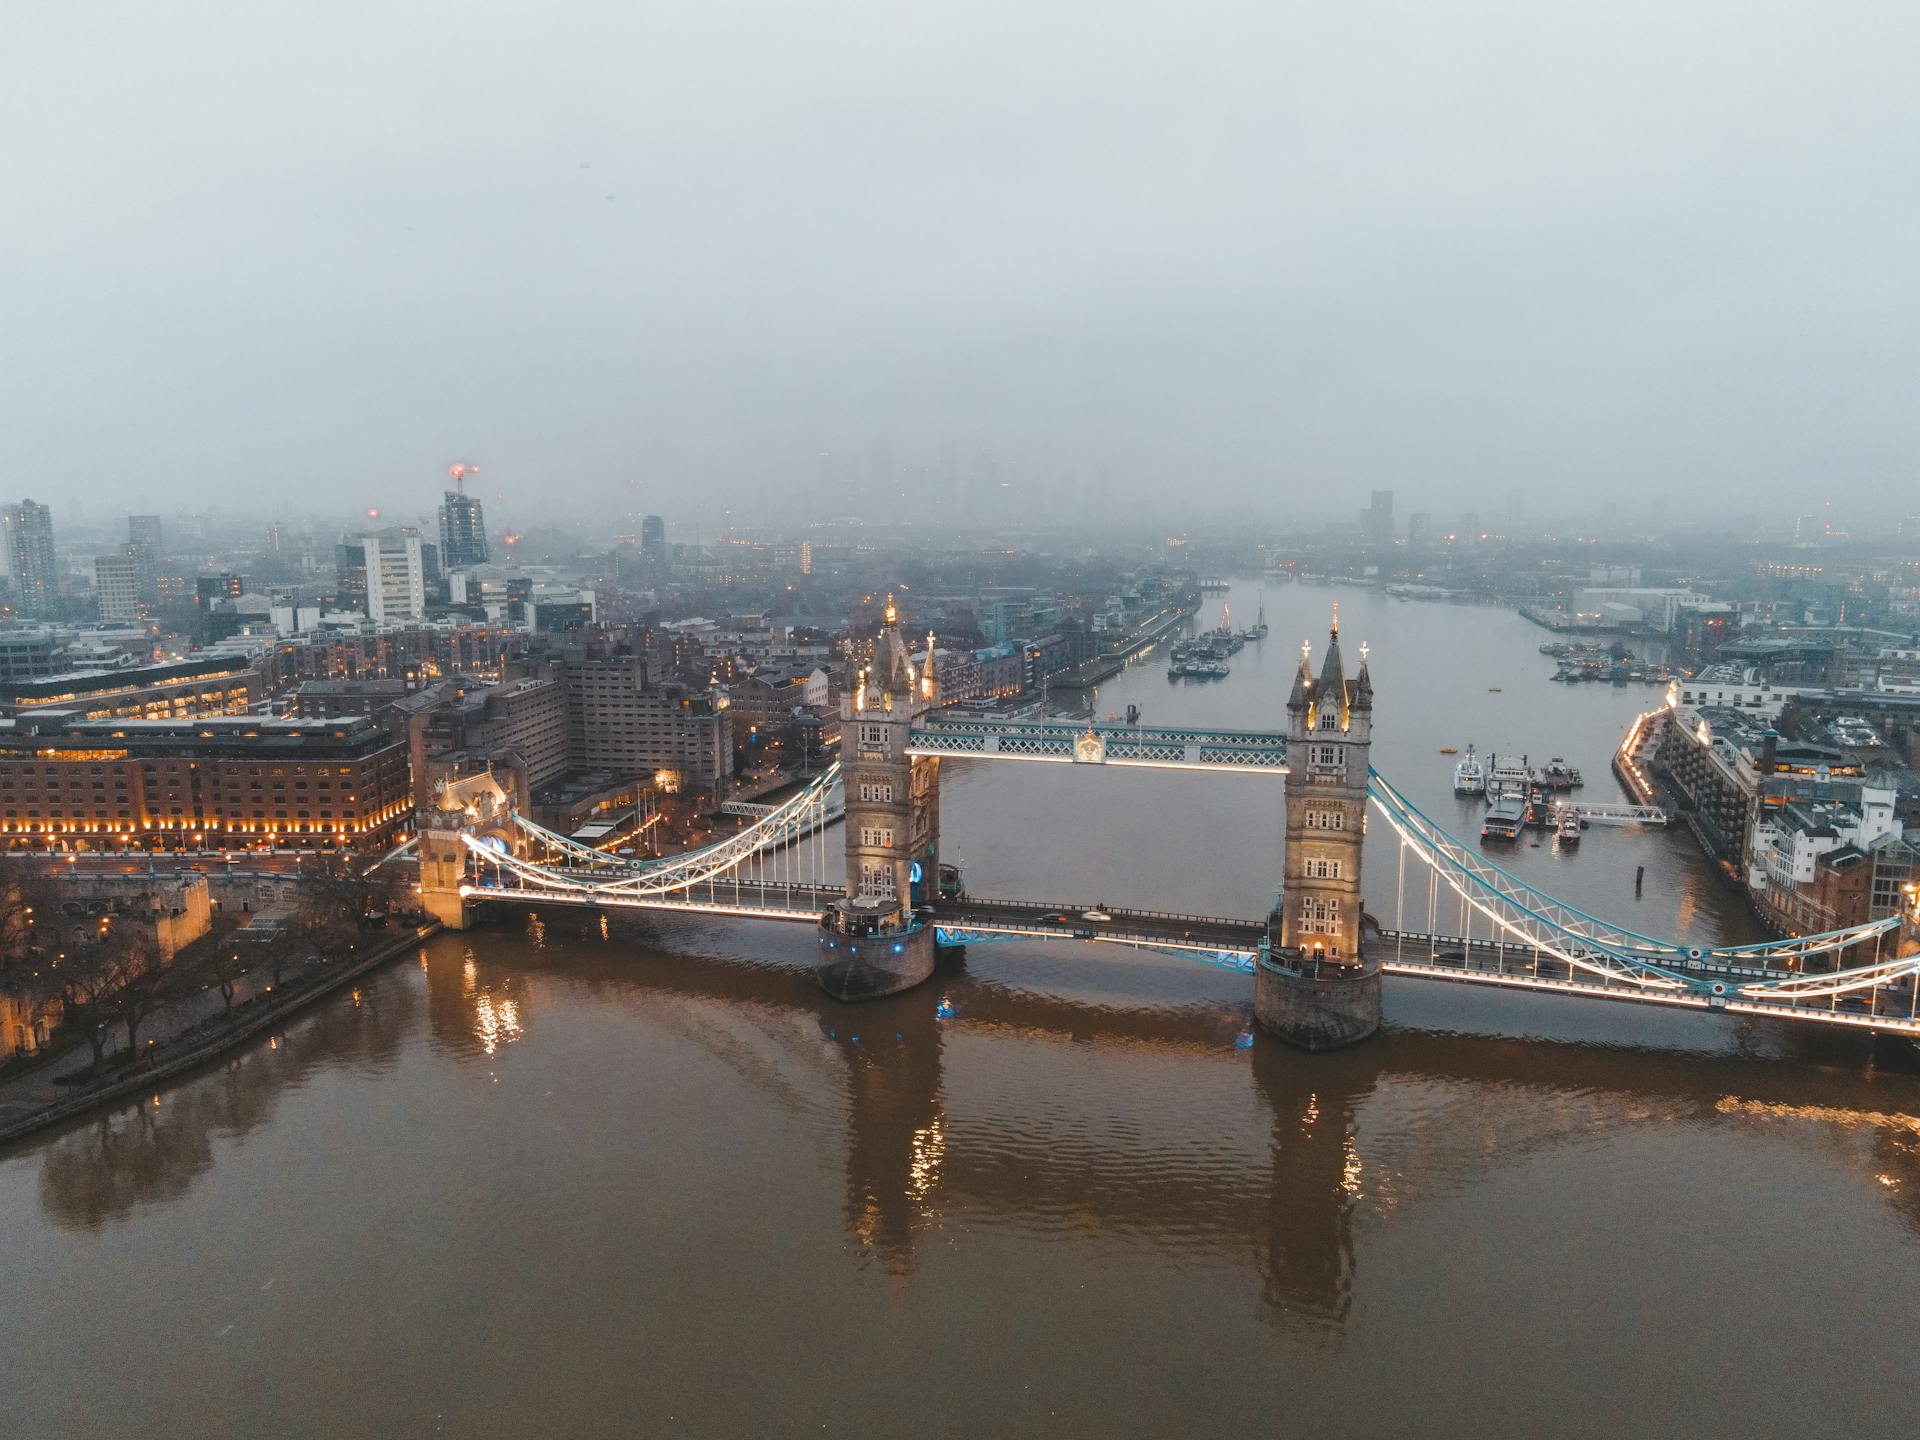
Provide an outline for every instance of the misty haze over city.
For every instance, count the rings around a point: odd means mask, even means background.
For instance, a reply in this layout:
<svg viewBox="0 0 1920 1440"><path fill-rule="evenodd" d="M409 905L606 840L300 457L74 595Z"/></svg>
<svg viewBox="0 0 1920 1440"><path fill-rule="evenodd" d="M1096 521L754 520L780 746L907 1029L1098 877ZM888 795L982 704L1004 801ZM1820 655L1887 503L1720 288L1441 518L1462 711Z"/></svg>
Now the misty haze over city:
<svg viewBox="0 0 1920 1440"><path fill-rule="evenodd" d="M0 466L8 493L54 498L75 524L188 507L342 518L369 504L430 511L450 460L479 463L490 513L513 524L657 510L689 523L790 521L862 507L876 519L939 517L969 488L976 515L1183 521L1349 517L1371 487L1447 515L1526 493L1535 514L1596 510L1759 514L1828 497L1843 520L1912 480L1920 172L1919 10L1888 4L1639 4L823 5L9 5L0 16L0 119L6 134L0 247L11 375L0 397Z"/></svg>
<svg viewBox="0 0 1920 1440"><path fill-rule="evenodd" d="M1920 1387L1902 1341L1920 1262L1920 4L1847 0L1199 0L835 0L0 0L0 1210L0 1433L112 1440L777 1436L1637 1440L1920 1436Z"/></svg>

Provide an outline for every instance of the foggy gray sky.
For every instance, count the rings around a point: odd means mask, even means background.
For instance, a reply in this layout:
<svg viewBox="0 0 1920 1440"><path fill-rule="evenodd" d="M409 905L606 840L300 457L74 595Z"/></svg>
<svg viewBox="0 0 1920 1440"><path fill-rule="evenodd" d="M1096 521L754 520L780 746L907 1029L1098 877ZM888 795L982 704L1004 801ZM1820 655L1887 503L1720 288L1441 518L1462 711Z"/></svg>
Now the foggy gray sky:
<svg viewBox="0 0 1920 1440"><path fill-rule="evenodd" d="M1395 487L1402 509L1459 506L1518 487L1546 490L1778 501L1822 492L1856 510L1915 486L1920 334L1920 7L1911 4L1466 1L1176 3L944 0L867 3L208 3L9 0L0 10L0 495L117 508L203 502L305 511L426 507L450 459L479 461L495 514L620 505L679 512L870 467L877 453L925 469L995 454L1016 480L1101 476L1116 496L1297 508L1316 488Z"/></svg>

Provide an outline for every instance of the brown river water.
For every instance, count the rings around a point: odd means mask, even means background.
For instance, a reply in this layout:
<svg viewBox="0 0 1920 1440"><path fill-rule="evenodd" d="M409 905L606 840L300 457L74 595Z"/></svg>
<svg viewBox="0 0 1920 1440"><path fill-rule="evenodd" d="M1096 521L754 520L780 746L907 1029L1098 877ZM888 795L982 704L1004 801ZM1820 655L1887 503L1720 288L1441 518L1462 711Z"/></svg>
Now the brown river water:
<svg viewBox="0 0 1920 1440"><path fill-rule="evenodd" d="M1920 1065L1911 1046L1713 1017L1388 978L1386 1033L1348 1052L1309 1058L1253 1034L1247 978L1182 961L1072 943L977 945L914 993L850 1008L814 989L805 930L730 921L616 925L564 914L446 935L190 1081L0 1154L0 1434L192 1436L1039 1435L1905 1435L1920 1418L1911 1341L1920 1276ZM1537 630L1503 611L1397 602L1360 591L1241 585L1230 599L1240 626L1264 603L1273 634L1217 685L1169 684L1158 654L1102 687L1100 713L1137 701L1147 721L1277 726L1301 638L1323 643L1328 602L1340 598L1345 643L1372 643L1379 767L1444 822L1477 829L1477 808L1451 796L1449 743L1565 756L1586 771L1588 797L1616 799L1606 759L1626 720L1659 692L1551 685ZM952 762L944 770L946 847L978 894L1262 914L1278 869L1280 783L1261 778ZM1684 834L1594 829L1575 853L1521 842L1510 865L1565 900L1647 933L1701 941L1754 939L1751 923ZM1370 908L1393 919L1394 846L1369 851Z"/></svg>

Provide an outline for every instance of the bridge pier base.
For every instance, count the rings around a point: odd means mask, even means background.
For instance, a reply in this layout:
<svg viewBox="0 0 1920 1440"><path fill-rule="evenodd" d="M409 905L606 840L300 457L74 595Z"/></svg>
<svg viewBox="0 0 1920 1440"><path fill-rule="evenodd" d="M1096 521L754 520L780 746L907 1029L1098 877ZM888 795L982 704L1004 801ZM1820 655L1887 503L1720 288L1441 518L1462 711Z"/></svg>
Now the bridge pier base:
<svg viewBox="0 0 1920 1440"><path fill-rule="evenodd" d="M1293 970L1263 953L1255 971L1254 1006L1256 1019L1263 1028L1286 1042L1311 1052L1338 1049L1366 1039L1377 1033L1381 1018L1381 972L1377 964L1365 963L1356 967L1325 967L1319 975L1310 970Z"/></svg>
<svg viewBox="0 0 1920 1440"><path fill-rule="evenodd" d="M932 976L936 958L936 930L931 923L917 923L904 914L881 915L873 902L846 899L832 906L818 928L818 951L815 964L815 981L829 994L845 1002L876 999L912 988Z"/></svg>
<svg viewBox="0 0 1920 1440"><path fill-rule="evenodd" d="M461 930L467 928L470 920L469 907L457 891L423 889L419 893L419 899L422 909L441 924L444 929Z"/></svg>

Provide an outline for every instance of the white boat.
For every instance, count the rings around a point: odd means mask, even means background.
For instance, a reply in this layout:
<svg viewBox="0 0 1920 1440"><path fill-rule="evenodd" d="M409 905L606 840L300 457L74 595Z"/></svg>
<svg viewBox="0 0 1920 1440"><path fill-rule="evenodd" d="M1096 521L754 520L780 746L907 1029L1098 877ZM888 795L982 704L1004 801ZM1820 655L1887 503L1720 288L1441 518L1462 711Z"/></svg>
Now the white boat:
<svg viewBox="0 0 1920 1440"><path fill-rule="evenodd" d="M1564 848L1578 845L1581 837L1582 822L1578 812L1571 806L1565 806L1561 808L1557 825L1557 833L1560 845Z"/></svg>
<svg viewBox="0 0 1920 1440"><path fill-rule="evenodd" d="M1453 781L1455 793L1459 795L1481 795L1486 789L1486 774L1483 766L1470 743L1465 754L1455 765Z"/></svg>

